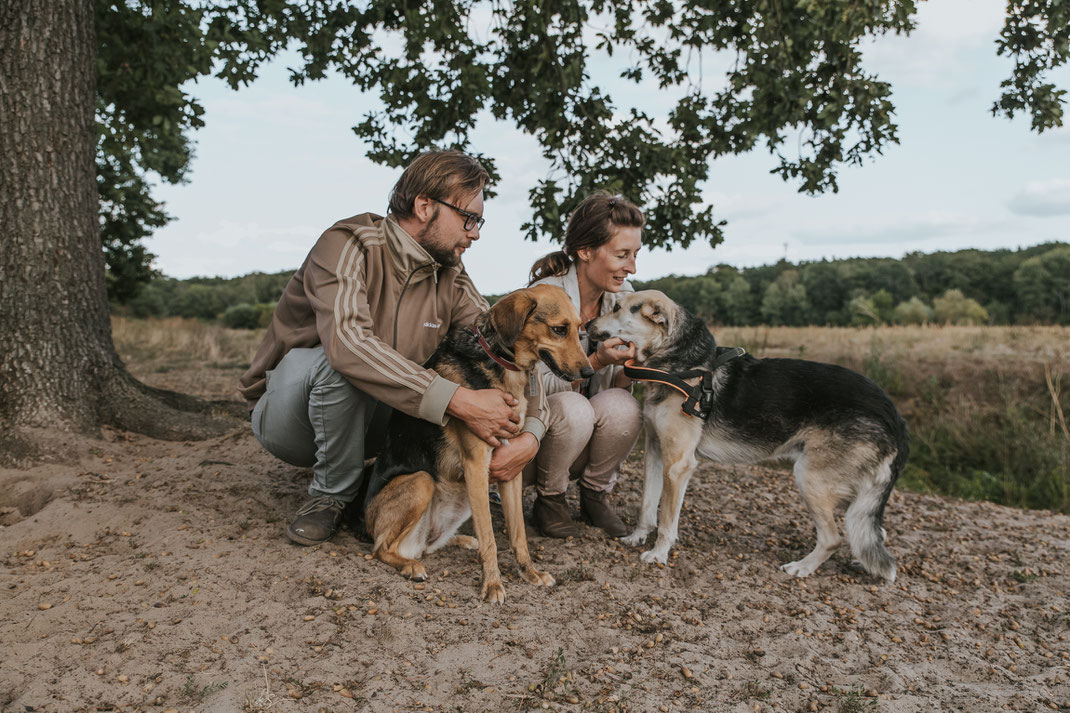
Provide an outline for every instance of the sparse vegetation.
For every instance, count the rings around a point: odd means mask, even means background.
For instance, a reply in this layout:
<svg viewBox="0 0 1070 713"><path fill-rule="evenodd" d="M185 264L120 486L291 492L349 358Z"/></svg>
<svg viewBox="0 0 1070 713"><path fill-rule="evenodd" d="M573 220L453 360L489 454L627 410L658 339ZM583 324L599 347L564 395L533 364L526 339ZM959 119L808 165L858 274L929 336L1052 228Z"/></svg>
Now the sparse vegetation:
<svg viewBox="0 0 1070 713"><path fill-rule="evenodd" d="M1070 512L1070 430L1065 423L1070 401L1063 383L1070 371L1070 329L1063 327L963 327L907 326L874 328L726 328L713 330L720 344L743 346L759 357L798 357L840 364L865 374L887 390L910 425L912 455L898 487L1016 506Z"/></svg>
<svg viewBox="0 0 1070 713"><path fill-rule="evenodd" d="M202 686L198 685L194 678L193 673L187 676L182 692L182 697L189 702L198 703L203 702L205 698L216 692L224 689L229 685L228 681L219 682L206 684Z"/></svg>
<svg viewBox="0 0 1070 713"><path fill-rule="evenodd" d="M868 708L872 708L876 706L877 702L876 698L866 696L864 689L857 689L847 690L832 688L829 692L838 698L839 702L837 709L837 713L860 713Z"/></svg>

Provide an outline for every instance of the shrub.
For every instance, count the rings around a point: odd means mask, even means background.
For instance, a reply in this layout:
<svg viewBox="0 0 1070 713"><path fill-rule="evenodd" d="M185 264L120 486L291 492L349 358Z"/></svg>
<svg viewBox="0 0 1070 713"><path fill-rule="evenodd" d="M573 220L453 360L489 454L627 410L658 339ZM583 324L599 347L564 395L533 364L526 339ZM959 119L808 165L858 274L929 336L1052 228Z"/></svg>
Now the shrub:
<svg viewBox="0 0 1070 713"><path fill-rule="evenodd" d="M893 314L894 321L899 324L924 324L932 320L934 315L933 309L924 303L924 302L916 296L907 301L899 303L895 308Z"/></svg>
<svg viewBox="0 0 1070 713"><path fill-rule="evenodd" d="M245 303L241 303L230 307L226 309L222 316L223 324L227 327L234 329L255 329L259 327L259 323L261 312L259 308L255 305Z"/></svg>
<svg viewBox="0 0 1070 713"><path fill-rule="evenodd" d="M269 303L260 303L256 305L259 312L257 323L257 327L265 328L269 326L273 317L277 302L271 302Z"/></svg>
<svg viewBox="0 0 1070 713"><path fill-rule="evenodd" d="M947 291L940 297L934 298L934 317L936 321L943 324L966 325L974 325L987 323L988 313L975 299L965 297L961 290L953 289Z"/></svg>

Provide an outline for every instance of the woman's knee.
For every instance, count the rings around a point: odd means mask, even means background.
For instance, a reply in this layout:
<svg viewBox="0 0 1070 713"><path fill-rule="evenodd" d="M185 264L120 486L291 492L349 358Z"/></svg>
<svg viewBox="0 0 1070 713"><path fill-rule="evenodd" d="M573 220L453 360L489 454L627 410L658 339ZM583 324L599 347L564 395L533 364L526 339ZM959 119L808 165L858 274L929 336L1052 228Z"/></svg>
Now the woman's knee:
<svg viewBox="0 0 1070 713"><path fill-rule="evenodd" d="M594 395L590 401L593 413L593 419L599 428L615 423L626 430L638 430L642 420L641 409L636 399L627 390L620 388L611 388Z"/></svg>
<svg viewBox="0 0 1070 713"><path fill-rule="evenodd" d="M548 396L548 402L551 412L552 425L551 429L556 435L569 434L578 436L587 435L582 439L585 443L594 427L595 413L591 403L585 396L574 392L561 392Z"/></svg>

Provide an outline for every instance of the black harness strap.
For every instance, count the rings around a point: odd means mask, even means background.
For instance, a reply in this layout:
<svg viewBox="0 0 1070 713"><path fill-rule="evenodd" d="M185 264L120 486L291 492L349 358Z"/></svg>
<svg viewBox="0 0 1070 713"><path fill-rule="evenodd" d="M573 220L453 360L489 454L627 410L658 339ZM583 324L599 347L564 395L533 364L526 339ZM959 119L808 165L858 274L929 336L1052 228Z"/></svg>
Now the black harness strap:
<svg viewBox="0 0 1070 713"><path fill-rule="evenodd" d="M746 353L742 347L716 347L716 358L711 370L697 369L680 372L667 372L663 370L635 365L632 361L626 362L624 369L624 374L633 380L656 383L675 389L686 397L681 409L686 415L707 419L712 408L712 385L714 372L722 365ZM699 378L699 382L694 385L688 384L684 379Z"/></svg>

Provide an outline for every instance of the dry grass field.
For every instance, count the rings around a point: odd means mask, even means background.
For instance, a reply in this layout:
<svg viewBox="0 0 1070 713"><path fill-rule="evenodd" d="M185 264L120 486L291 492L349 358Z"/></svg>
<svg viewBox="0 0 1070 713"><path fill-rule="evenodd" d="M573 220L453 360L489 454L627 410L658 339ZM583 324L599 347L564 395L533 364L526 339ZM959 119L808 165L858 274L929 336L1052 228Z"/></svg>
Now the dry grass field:
<svg viewBox="0 0 1070 713"><path fill-rule="evenodd" d="M1070 710L1070 516L1047 509L1025 510L917 491L963 488L966 495L1021 499L1065 496L1066 440L1062 418L1070 331L1045 329L747 329L717 331L720 343L742 345L760 356L801 356L847 364L882 382L911 421L917 459L905 488L893 493L885 518L890 547L901 565L896 583L879 582L855 572L845 547L805 581L791 578L777 568L812 548L814 531L786 468L700 466L685 498L678 544L666 566L643 565L638 552L591 529L565 543L528 534L535 557L559 582L550 590L530 588L517 576L498 510L494 514L507 597L502 607L479 603L479 566L472 552L446 549L424 559L431 579L415 585L371 558L367 544L345 531L318 548L294 547L282 532L304 495L309 473L267 456L242 422L224 436L199 442L164 442L106 429L99 439L72 440L79 462L0 472L0 712L255 713L557 710L572 713L758 712L903 713ZM237 399L235 383L260 336L189 321L113 321L116 346L133 373L147 383L212 399ZM641 454L624 466L616 498L625 520L633 521L641 493ZM1001 476L979 459L1018 468ZM1022 463L1045 477L1020 476Z"/></svg>

